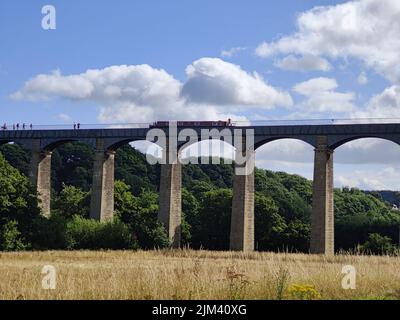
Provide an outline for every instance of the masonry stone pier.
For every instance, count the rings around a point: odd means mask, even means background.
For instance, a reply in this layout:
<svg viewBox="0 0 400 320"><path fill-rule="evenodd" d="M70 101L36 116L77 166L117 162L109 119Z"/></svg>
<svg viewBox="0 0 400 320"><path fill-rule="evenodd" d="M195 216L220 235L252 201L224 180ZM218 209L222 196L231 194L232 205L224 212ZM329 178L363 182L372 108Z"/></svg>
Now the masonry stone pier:
<svg viewBox="0 0 400 320"><path fill-rule="evenodd" d="M334 213L333 190L333 151L328 146L327 141L327 137L323 136L319 136L317 139L317 146L315 150L314 167L313 194L311 225L311 238L310 249L311 253L317 254L334 255Z"/></svg>
<svg viewBox="0 0 400 320"><path fill-rule="evenodd" d="M113 218L114 210L114 174L115 152L116 151L104 150L102 140L98 139L96 142L96 147L94 160L92 190L91 198L90 217L100 221L108 221Z"/></svg>
<svg viewBox="0 0 400 320"><path fill-rule="evenodd" d="M161 165L159 200L159 210L158 219L166 228L172 248L179 248L181 240L181 214L182 216L181 201L182 197L181 193L182 165L177 161L172 161L168 146L163 151L166 163Z"/></svg>
<svg viewBox="0 0 400 320"><path fill-rule="evenodd" d="M39 203L42 213L45 217L49 217L51 212L50 206L51 204L51 159L52 151L43 150L42 151L39 138L32 141L31 159L30 166L30 177L31 181L37 188Z"/></svg>
<svg viewBox="0 0 400 320"><path fill-rule="evenodd" d="M250 252L254 250L254 164L255 150L247 150L248 161L244 164L236 164L233 186L233 193L230 236L230 250Z"/></svg>

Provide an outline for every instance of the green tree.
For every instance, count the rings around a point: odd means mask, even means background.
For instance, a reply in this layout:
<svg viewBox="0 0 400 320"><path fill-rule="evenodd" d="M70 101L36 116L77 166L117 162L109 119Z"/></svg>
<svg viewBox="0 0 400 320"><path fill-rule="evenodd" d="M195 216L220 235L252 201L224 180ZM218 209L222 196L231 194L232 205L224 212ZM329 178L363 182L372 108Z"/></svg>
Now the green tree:
<svg viewBox="0 0 400 320"><path fill-rule="evenodd" d="M382 201L370 194L356 189L343 188L343 189L335 189L335 242L337 247L345 250L354 249L358 244L366 242L370 233L377 233L388 237L397 242L398 238L400 221L400 215L398 211L392 210Z"/></svg>
<svg viewBox="0 0 400 320"><path fill-rule="evenodd" d="M278 208L274 200L269 197L259 193L256 193L255 198L255 243L256 249L262 251L273 250L280 246L280 234L285 230L286 226L285 220L280 216L278 212Z"/></svg>
<svg viewBox="0 0 400 320"><path fill-rule="evenodd" d="M80 216L84 218L89 218L90 198L90 192L86 192L74 186L69 186L63 185L63 188L59 195L55 197L53 207L53 213L57 213L62 215L66 217L71 217L75 215Z"/></svg>
<svg viewBox="0 0 400 320"><path fill-rule="evenodd" d="M22 237L21 233L18 229L18 223L14 220L10 220L1 226L0 233L0 251L17 251L26 249L26 245L25 241Z"/></svg>
<svg viewBox="0 0 400 320"><path fill-rule="evenodd" d="M305 223L300 220L295 219L289 222L287 226L280 236L281 236L281 244L277 246L277 249L292 252L309 252L310 244L310 236L311 232L309 223Z"/></svg>
<svg viewBox="0 0 400 320"><path fill-rule="evenodd" d="M193 226L199 227L198 226L200 222L199 213L200 204L196 197L185 188L183 188L182 191L182 232L181 241L183 246L192 246L192 230Z"/></svg>
<svg viewBox="0 0 400 320"><path fill-rule="evenodd" d="M20 145L15 143L9 143L0 146L0 151L3 155L9 164L10 164L15 168L22 174L28 177L30 168L30 152L24 148Z"/></svg>
<svg viewBox="0 0 400 320"><path fill-rule="evenodd" d="M229 249L230 222L231 218L232 196L232 190L226 189L218 189L209 191L203 194L200 206L198 224L192 226L192 232L193 246L196 248L203 247L212 250L225 250Z"/></svg>
<svg viewBox="0 0 400 320"><path fill-rule="evenodd" d="M370 233L367 240L363 245L360 246L360 251L361 251L367 254L371 254L388 255L392 254L396 252L396 248L393 244L390 238L376 233Z"/></svg>
<svg viewBox="0 0 400 320"><path fill-rule="evenodd" d="M199 180L191 180L191 181L186 184L188 185L183 184L184 187L199 200L202 196L205 193L211 190L216 190L217 188L210 182Z"/></svg>
<svg viewBox="0 0 400 320"><path fill-rule="evenodd" d="M115 168L115 178L122 181L126 184L130 186L133 195L138 196L141 194L142 190L153 191L157 191L159 183L159 179L160 165L150 165L146 160L146 156L138 151L130 145L126 144L117 150Z"/></svg>
<svg viewBox="0 0 400 320"><path fill-rule="evenodd" d="M311 207L311 203L307 203L305 199L297 193L296 189L292 187L292 190L288 190L281 182L283 173L278 173L281 177L280 179L277 174L266 170L256 170L255 175L255 190L272 198L276 203L279 209L279 214L288 221L296 219L299 219L305 222L310 222ZM300 178L305 184L307 179ZM299 189L298 185L297 189Z"/></svg>
<svg viewBox="0 0 400 320"><path fill-rule="evenodd" d="M33 224L34 219L39 216L40 212L38 205L37 196L34 188L26 177L21 174L18 170L10 165L5 159L1 153L0 156L0 229L9 232L10 235L19 233L22 236L17 239L26 239L20 241L26 241L23 246L29 246L29 241L33 233L34 233ZM22 247L18 245L16 249Z"/></svg>
<svg viewBox="0 0 400 320"><path fill-rule="evenodd" d="M86 144L76 142L72 142L61 145L54 150L52 156L52 186L57 194L62 190L64 185L74 186L84 191L89 191L91 187L92 179L93 166L94 152L93 148Z"/></svg>
<svg viewBox="0 0 400 320"><path fill-rule="evenodd" d="M158 195L153 192L144 190L139 197L135 197L130 191L130 187L121 181L116 181L115 186L115 210L118 217L128 226L134 240L136 240L141 248L150 249L157 247L161 248L169 245L169 240L164 227L157 221L158 209Z"/></svg>

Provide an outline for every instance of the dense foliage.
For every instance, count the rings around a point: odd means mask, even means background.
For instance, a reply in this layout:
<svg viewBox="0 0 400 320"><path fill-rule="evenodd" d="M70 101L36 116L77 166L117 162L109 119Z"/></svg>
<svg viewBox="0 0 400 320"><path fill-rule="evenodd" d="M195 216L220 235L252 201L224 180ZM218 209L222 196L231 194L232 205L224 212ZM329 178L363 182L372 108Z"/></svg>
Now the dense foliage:
<svg viewBox="0 0 400 320"><path fill-rule="evenodd" d="M29 241L34 231L33 225L35 218L40 214L37 204L37 197L35 192L27 177L22 174L15 168L10 165L0 153L0 250L15 250L29 248Z"/></svg>
<svg viewBox="0 0 400 320"><path fill-rule="evenodd" d="M0 147L0 175L0 250L43 249L155 248L168 246L168 240L164 229L157 220L158 205L159 165L148 165L144 156L129 145L125 145L118 150L116 157L115 209L116 213L114 221L104 224L89 219L90 194L92 174L93 152L89 146L77 143L69 143L59 147L52 154L52 215L49 220L41 217L37 204L36 195L26 176L29 170L29 154L18 145L8 144ZM307 252L309 248L312 192L312 182L296 175L256 169L255 178L255 240L257 250L283 250ZM198 165L191 164L183 166L183 184L182 201L183 217L182 236L183 244L191 247L223 250L229 247L230 220L234 171L232 164L210 165ZM400 214L387 199L389 194L366 192L355 189L335 189L335 244L337 250L357 249L363 252L380 253L393 252L399 240Z"/></svg>

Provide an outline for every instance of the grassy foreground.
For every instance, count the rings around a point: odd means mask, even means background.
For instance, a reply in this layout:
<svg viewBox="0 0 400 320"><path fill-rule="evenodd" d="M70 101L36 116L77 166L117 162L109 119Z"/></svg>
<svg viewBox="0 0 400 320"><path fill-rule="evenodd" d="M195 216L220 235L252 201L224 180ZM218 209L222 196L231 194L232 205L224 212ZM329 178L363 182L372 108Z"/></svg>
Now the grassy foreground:
<svg viewBox="0 0 400 320"><path fill-rule="evenodd" d="M0 299L400 299L400 257L361 256L341 255L329 258L313 255L280 253L242 253L177 250L141 251L136 252L120 251L38 252L0 253ZM342 290L342 269L343 265L352 265L357 269L356 290ZM53 265L57 271L57 285L55 290L44 290L41 285L44 276L41 272L44 265Z"/></svg>

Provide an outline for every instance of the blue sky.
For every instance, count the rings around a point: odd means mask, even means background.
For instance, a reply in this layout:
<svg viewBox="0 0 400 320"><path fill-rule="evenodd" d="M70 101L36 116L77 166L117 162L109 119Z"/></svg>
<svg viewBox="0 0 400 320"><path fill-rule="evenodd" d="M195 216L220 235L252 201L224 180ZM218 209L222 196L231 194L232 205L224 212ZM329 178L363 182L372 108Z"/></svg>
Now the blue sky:
<svg viewBox="0 0 400 320"><path fill-rule="evenodd" d="M2 0L0 4L0 122L31 122L35 124L89 123L142 122L170 119L231 117L237 120L274 119L378 117L400 117L400 58L400 28L395 14L400 12L399 0L330 1L326 0L236 1L122 1L21 1ZM390 142L369 143L364 140L341 148L337 156L336 185L355 185L362 188L397 188L394 177L400 153ZM258 164L264 167L299 173L309 178L312 174L312 152L304 146L297 147L305 156L293 161L293 142L286 148L267 146L258 153ZM41 9L48 3L56 8L56 30L43 30ZM380 159L372 156L381 150L389 153Z"/></svg>

